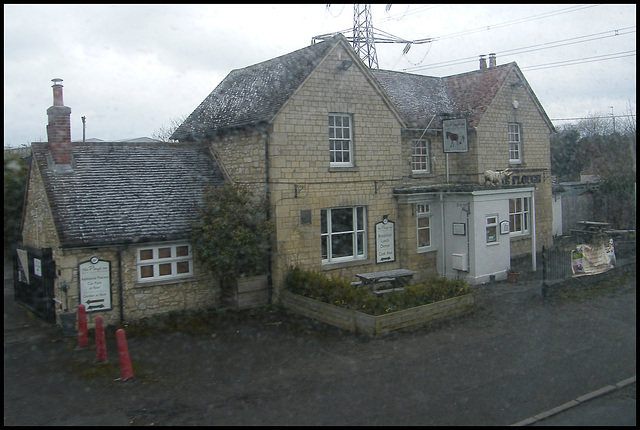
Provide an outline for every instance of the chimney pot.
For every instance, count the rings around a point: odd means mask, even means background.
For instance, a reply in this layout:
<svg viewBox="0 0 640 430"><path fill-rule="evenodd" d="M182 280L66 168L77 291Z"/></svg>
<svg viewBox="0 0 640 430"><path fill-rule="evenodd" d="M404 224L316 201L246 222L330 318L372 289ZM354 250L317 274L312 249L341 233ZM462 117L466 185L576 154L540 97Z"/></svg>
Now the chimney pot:
<svg viewBox="0 0 640 430"><path fill-rule="evenodd" d="M490 53L489 56L489 67L491 68L496 67L496 54L494 53Z"/></svg>
<svg viewBox="0 0 640 430"><path fill-rule="evenodd" d="M487 65L485 55L480 55L480 70L483 70L487 68Z"/></svg>

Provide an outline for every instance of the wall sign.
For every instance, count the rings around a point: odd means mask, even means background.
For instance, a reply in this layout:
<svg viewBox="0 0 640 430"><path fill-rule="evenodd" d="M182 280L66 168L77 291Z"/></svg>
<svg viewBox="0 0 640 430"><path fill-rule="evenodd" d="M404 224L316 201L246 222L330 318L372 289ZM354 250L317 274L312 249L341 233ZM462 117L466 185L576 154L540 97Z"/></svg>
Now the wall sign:
<svg viewBox="0 0 640 430"><path fill-rule="evenodd" d="M541 183L542 181L542 176L540 175L522 175L518 176L512 175L510 179L512 185L520 184L537 183ZM510 178L505 179L508 181L509 179Z"/></svg>
<svg viewBox="0 0 640 430"><path fill-rule="evenodd" d="M467 119L455 119L451 120L445 120L442 122L443 126L443 153L454 153L467 152L469 151L468 140L468 134Z"/></svg>
<svg viewBox="0 0 640 430"><path fill-rule="evenodd" d="M110 261L100 260L95 256L89 261L79 264L78 270L80 289L80 298L79 302L85 306L87 312L112 310L111 298Z"/></svg>
<svg viewBox="0 0 640 430"><path fill-rule="evenodd" d="M466 235L466 224L464 223L453 223L453 235L462 235L462 236Z"/></svg>
<svg viewBox="0 0 640 430"><path fill-rule="evenodd" d="M385 218L382 221L375 224L376 240L376 263L390 262L395 261L395 223Z"/></svg>
<svg viewBox="0 0 640 430"><path fill-rule="evenodd" d="M500 222L500 234L509 234L510 232L510 225L509 221L505 220Z"/></svg>

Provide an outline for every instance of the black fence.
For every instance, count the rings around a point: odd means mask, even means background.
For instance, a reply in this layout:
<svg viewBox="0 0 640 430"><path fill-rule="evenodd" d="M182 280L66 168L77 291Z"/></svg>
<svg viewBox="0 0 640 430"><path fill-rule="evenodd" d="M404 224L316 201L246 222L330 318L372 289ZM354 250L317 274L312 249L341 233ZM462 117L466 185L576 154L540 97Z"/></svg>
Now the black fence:
<svg viewBox="0 0 640 430"><path fill-rule="evenodd" d="M571 251L576 247L561 243L550 247L542 247L542 254L543 281L557 281L571 278L573 275L571 264ZM627 259L635 258L636 254L636 243L635 239L614 239L615 252L617 264L624 263Z"/></svg>

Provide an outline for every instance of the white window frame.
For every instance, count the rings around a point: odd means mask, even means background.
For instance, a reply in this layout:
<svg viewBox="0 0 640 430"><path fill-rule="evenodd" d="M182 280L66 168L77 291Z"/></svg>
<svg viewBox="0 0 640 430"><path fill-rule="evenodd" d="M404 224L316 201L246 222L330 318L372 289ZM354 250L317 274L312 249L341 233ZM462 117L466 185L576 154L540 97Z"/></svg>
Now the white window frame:
<svg viewBox="0 0 640 430"><path fill-rule="evenodd" d="M522 235L526 235L530 233L531 207L531 197L518 197L520 198L509 199L509 212L510 234L514 236ZM519 220L520 229L517 229L518 221ZM518 210L518 201L520 207Z"/></svg>
<svg viewBox="0 0 640 430"><path fill-rule="evenodd" d="M486 221L485 233L486 246L490 246L499 244L499 214L487 214L485 217ZM489 233L490 229L493 229L495 238L493 241L489 241Z"/></svg>
<svg viewBox="0 0 640 430"><path fill-rule="evenodd" d="M430 162L430 143L431 143L429 139L412 139L411 142L411 155L412 173L431 173Z"/></svg>
<svg viewBox="0 0 640 430"><path fill-rule="evenodd" d="M329 113L328 119L329 143L329 155L330 167L354 167L353 134L353 115L346 113ZM344 126L345 120L348 121L348 125ZM344 161L346 157L349 161ZM347 144L347 149L344 148Z"/></svg>
<svg viewBox="0 0 640 430"><path fill-rule="evenodd" d="M418 252L423 252L432 249L433 242L432 237L433 230L432 227L433 226L432 219L432 213L430 209L430 204L426 203L422 204L416 204L416 238L417 248ZM426 230L427 230L429 234L429 245L424 245L420 243L420 232ZM426 226L421 226L420 224L421 220L425 220L426 218L428 225Z"/></svg>
<svg viewBox="0 0 640 430"><path fill-rule="evenodd" d="M367 215L365 206L355 206L351 207L325 208L321 210L321 234L322 264L330 264L349 261L362 260L367 258ZM334 211L347 210L352 209L351 229L343 231L333 231L332 220L332 214ZM353 254L348 256L336 257L333 256L333 240L345 235L352 235L352 246ZM362 219L358 222L359 213Z"/></svg>
<svg viewBox="0 0 640 430"><path fill-rule="evenodd" d="M138 247L136 251L137 274L138 282L154 282L168 280L179 279L193 276L193 257L191 245L187 243L173 243L171 244L161 244ZM188 263L188 272L178 273L178 267L184 268L184 263ZM152 276L143 276L143 271L147 271L150 266L152 269ZM145 258L142 254L147 254L151 250L151 258ZM187 255L177 255L184 252L184 247L187 247ZM169 274L160 274L168 269L170 269ZM169 255L165 256L161 254L165 254L169 249Z"/></svg>
<svg viewBox="0 0 640 430"><path fill-rule="evenodd" d="M519 123L508 123L508 134L509 156L509 163L513 163L518 164L522 163L522 148L521 131L521 127Z"/></svg>

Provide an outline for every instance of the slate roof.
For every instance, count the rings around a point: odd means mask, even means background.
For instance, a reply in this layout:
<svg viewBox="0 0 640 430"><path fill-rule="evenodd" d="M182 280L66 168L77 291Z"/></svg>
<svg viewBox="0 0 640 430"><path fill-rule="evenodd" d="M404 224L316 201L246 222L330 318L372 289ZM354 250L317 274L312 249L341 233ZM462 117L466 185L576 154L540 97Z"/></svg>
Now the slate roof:
<svg viewBox="0 0 640 430"><path fill-rule="evenodd" d="M40 170L62 247L103 246L136 242L162 241L187 238L189 234L189 221L194 219L194 208L202 199L205 185L220 185L224 183L221 173L206 146L197 144L181 144L161 142L130 143L116 142L83 143L71 143L74 167L71 171L54 171L47 165L47 156L50 152L47 143L32 143L32 149L35 161Z"/></svg>
<svg viewBox="0 0 640 430"><path fill-rule="evenodd" d="M341 41L348 45L343 35L337 35L330 39L273 59L242 69L234 70L221 82L172 135L172 139L183 141L193 140L197 137L205 137L217 130L233 127L240 127L263 121L270 121L282 106L335 45ZM441 128L445 113L457 118L466 116L470 127L476 127L507 76L514 68L524 81L515 61L506 64L446 77L435 77L385 70L369 69L402 116L409 128L424 129L429 125L430 129ZM551 128L553 127L529 86L525 83Z"/></svg>
<svg viewBox="0 0 640 430"><path fill-rule="evenodd" d="M448 95L451 97L457 110L467 113L470 128L476 126L500 88L505 79L511 70L518 67L514 61L506 64L462 74L454 75L442 78L446 86Z"/></svg>
<svg viewBox="0 0 640 430"><path fill-rule="evenodd" d="M214 130L247 125L271 120L284 104L327 54L344 36L338 36L333 38L273 59L244 68L231 71L225 78L176 130L170 138L183 141L206 136Z"/></svg>
<svg viewBox="0 0 640 430"><path fill-rule="evenodd" d="M440 127L442 118L441 113L452 113L455 107L453 101L446 92L446 88L442 78L384 70L371 69L373 74L387 93L402 115L410 128L417 128L424 129L431 123L430 128Z"/></svg>

